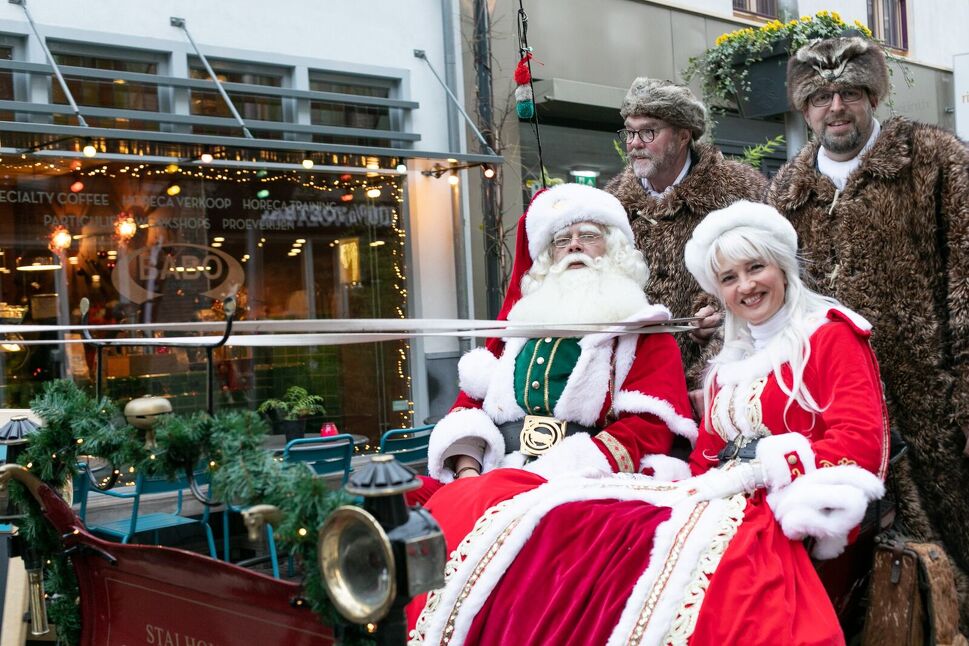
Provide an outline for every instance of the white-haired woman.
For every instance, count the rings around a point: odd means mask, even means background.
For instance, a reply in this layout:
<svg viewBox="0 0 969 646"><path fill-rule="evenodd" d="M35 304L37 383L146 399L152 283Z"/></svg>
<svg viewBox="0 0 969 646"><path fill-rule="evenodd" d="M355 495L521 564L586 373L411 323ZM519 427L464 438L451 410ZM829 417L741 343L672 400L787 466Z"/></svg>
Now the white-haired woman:
<svg viewBox="0 0 969 646"><path fill-rule="evenodd" d="M709 215L695 230L686 248L686 266L705 290L720 299L725 310L724 347L712 362L706 382L706 412L689 465L683 464L679 482L659 482L657 478L632 477L549 484L519 496L481 518L473 536L452 558L453 574L420 627L431 642L440 634L464 643L585 644L836 644L844 642L836 613L814 569L803 539L811 536L815 558L839 556L870 501L882 495L888 452L888 432L877 364L868 343L870 326L857 314L807 288L800 279L796 232L774 208L759 204L740 202ZM529 613L507 612L523 599L529 600Z"/></svg>

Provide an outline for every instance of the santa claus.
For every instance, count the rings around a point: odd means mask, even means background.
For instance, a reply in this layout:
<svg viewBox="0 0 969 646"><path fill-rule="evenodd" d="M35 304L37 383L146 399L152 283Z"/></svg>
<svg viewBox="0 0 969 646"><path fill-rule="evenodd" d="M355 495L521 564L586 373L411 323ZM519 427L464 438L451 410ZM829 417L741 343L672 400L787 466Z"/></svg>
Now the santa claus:
<svg viewBox="0 0 969 646"><path fill-rule="evenodd" d="M423 501L448 482L479 477L500 467L522 468L542 481L560 475L588 475L662 470L674 461L667 457L674 433L695 440L697 428L691 416L679 350L671 334L628 334L619 326L615 331L590 333L582 337L507 338L501 343L468 352L458 364L462 394L454 408L435 426L430 438L427 479L416 500ZM624 209L615 197L592 187L567 183L537 194L524 217L525 238L517 251L528 255L527 262L516 258L516 268L529 267L519 281L513 281L506 304L508 321L525 324L581 324L667 321L671 315L664 306L649 303L643 291L649 272L641 254L633 247L633 237ZM435 501L435 509L453 506L442 491ZM462 507L468 508L468 488L462 487Z"/></svg>

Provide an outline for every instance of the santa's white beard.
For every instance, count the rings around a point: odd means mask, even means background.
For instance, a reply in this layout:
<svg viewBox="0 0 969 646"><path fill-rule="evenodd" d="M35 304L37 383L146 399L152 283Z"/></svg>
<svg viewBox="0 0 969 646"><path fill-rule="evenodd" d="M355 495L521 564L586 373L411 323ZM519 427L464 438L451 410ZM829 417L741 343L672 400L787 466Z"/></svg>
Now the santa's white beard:
<svg viewBox="0 0 969 646"><path fill-rule="evenodd" d="M607 258L599 258L600 266L550 271L543 281L535 290L521 298L508 314L508 321L521 322L578 324L616 322L626 319L643 310L649 303L641 286L623 274L615 271ZM562 259L565 264L574 261L573 256Z"/></svg>

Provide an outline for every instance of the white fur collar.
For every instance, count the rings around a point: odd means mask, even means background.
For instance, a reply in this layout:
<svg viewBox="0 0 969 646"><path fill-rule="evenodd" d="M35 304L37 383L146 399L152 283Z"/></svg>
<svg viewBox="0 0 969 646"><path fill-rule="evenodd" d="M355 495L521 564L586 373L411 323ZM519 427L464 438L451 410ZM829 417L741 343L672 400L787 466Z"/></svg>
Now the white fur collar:
<svg viewBox="0 0 969 646"><path fill-rule="evenodd" d="M721 387L748 383L771 374L774 364L771 359L776 359L778 365L782 365L790 361L789 351L776 334L773 339L761 350L734 361L716 366L716 383ZM822 325L832 320L833 316L846 319L861 331L867 331L871 329L870 323L857 313L842 306L829 308L824 314L810 318L805 331L809 338Z"/></svg>

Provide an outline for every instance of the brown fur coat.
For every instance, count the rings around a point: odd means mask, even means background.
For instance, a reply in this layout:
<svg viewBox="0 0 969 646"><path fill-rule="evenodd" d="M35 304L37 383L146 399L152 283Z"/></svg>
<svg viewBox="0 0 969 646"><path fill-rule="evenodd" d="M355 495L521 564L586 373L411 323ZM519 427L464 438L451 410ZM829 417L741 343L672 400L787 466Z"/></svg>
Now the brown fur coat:
<svg viewBox="0 0 969 646"><path fill-rule="evenodd" d="M717 148L705 144L694 144L690 170L682 182L660 197L652 197L646 191L630 165L607 185L606 190L616 196L627 210L638 247L644 255L650 271L650 279L645 291L651 302L665 304L676 317L690 316L704 305L717 302L714 298L704 294L686 268L684 261L684 248L697 224L711 211L725 207L740 199L762 201L768 180L761 173L746 164L725 160ZM690 389L700 387L700 373L716 347L708 347L706 352L686 335L678 337Z"/></svg>
<svg viewBox="0 0 969 646"><path fill-rule="evenodd" d="M935 127L895 117L884 124L879 138L847 181L846 189L838 196L832 183L816 170L817 143L808 145L779 172L770 187L768 201L791 219L798 232L808 274L819 292L831 295L868 318L873 325L873 345L880 362L891 419L910 446L908 463L899 467L900 518L915 538L942 540L962 574L969 570L969 460L963 452L969 421L969 149L952 134ZM962 621L969 621L969 598L962 593ZM959 588L966 588L964 574Z"/></svg>

